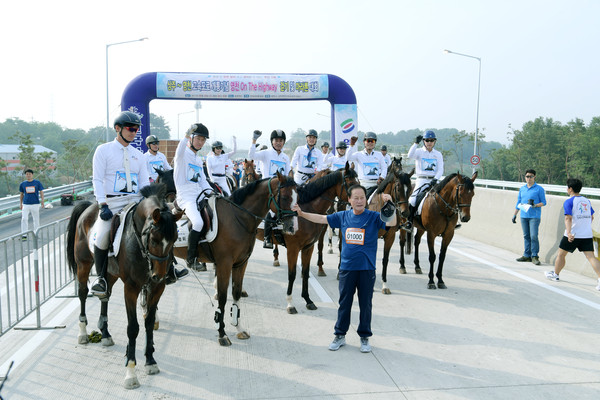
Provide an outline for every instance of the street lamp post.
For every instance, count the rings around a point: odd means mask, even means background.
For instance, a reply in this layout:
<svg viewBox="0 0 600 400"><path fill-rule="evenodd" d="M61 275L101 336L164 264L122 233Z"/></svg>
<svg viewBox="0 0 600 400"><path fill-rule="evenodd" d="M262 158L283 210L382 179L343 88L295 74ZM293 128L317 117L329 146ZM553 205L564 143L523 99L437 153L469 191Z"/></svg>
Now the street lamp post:
<svg viewBox="0 0 600 400"><path fill-rule="evenodd" d="M446 49L443 53L449 54L453 54L470 58L476 59L479 63L478 89L477 102L476 125L476 129L474 143L474 155L478 155L478 130L479 108L480 92L481 70L481 58L470 55L454 52Z"/></svg>
<svg viewBox="0 0 600 400"><path fill-rule="evenodd" d="M195 111L191 111L179 113L177 115L177 137L179 140L180 128L180 122L179 124L180 119L179 119L181 115L197 112L197 110Z"/></svg>
<svg viewBox="0 0 600 400"><path fill-rule="evenodd" d="M106 142L110 141L109 140L110 127L109 120L109 89L108 70L109 72L108 65L108 50L110 46L113 46L147 40L149 38L145 37L139 39L114 43L106 44L106 58L105 56L106 64Z"/></svg>

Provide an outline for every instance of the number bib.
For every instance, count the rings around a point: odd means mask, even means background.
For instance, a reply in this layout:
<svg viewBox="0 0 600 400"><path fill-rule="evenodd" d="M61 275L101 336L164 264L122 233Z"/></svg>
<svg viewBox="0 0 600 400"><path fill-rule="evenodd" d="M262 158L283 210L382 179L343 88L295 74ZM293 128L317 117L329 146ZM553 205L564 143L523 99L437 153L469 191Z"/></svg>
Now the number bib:
<svg viewBox="0 0 600 400"><path fill-rule="evenodd" d="M345 240L347 244L364 245L365 234L365 230L364 229L356 228L347 228L345 234Z"/></svg>

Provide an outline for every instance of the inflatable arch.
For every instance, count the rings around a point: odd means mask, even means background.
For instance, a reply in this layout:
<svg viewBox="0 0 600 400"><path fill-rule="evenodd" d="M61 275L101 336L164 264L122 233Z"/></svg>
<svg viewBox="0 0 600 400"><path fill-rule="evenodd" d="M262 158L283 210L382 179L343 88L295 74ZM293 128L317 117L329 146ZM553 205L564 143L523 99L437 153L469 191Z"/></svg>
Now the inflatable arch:
<svg viewBox="0 0 600 400"><path fill-rule="evenodd" d="M357 133L357 112L356 99L353 89L342 79L332 74L258 74L149 72L139 75L128 84L122 96L121 107L123 111L128 110L140 114L143 125L133 144L142 151L146 151L145 138L150 134L149 103L155 99L192 100L280 101L315 100L328 100L331 105L331 141L332 145L341 140L349 141L350 137Z"/></svg>

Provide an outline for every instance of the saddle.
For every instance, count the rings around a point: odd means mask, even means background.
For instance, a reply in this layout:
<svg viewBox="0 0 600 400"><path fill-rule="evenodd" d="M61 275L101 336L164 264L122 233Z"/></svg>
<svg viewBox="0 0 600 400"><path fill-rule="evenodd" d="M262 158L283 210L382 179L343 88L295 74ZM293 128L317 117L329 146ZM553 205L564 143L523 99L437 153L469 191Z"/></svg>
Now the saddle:
<svg viewBox="0 0 600 400"><path fill-rule="evenodd" d="M197 203L197 206L203 221L203 227L200 233L201 235L200 243L212 242L216 238L218 231L218 219L216 211L216 200L218 196L212 196L203 199ZM177 223L178 237L174 247L187 247L188 236L191 226L190 221L185 214ZM183 212L176 200L173 203L172 213Z"/></svg>
<svg viewBox="0 0 600 400"><path fill-rule="evenodd" d="M427 184L422 186L419 192L416 197L415 203L415 207L418 211L417 210L417 215L420 215L423 203L423 199L433 190L433 187L429 184Z"/></svg>

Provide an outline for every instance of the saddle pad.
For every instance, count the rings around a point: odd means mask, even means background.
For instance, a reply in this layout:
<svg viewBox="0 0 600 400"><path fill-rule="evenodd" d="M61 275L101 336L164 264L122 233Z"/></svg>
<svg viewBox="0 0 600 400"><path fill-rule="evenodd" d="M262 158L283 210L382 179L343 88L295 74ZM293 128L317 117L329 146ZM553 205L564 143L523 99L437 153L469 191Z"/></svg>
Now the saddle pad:
<svg viewBox="0 0 600 400"><path fill-rule="evenodd" d="M431 192L427 192L427 193L420 203L419 204L416 215L421 215L423 206L425 202L425 201L431 194Z"/></svg>
<svg viewBox="0 0 600 400"><path fill-rule="evenodd" d="M210 196L208 199L208 205L213 211L213 217L211 221L211 225L204 238L199 242L206 242L210 243L216 238L218 231L218 220L216 206L216 198L219 196ZM189 219L184 215L177 223L177 227L178 237L173 247L187 247L188 243L189 229Z"/></svg>
<svg viewBox="0 0 600 400"><path fill-rule="evenodd" d="M119 226L116 231L114 240L112 244L113 251L109 251L108 257L112 257L118 255L120 247L120 243L124 229L126 219L128 214L137 204L136 202L130 203L121 210L117 214L120 218L120 222ZM94 248L96 237L96 233L97 225L94 225L91 230L88 241L88 245L92 253L94 252Z"/></svg>

